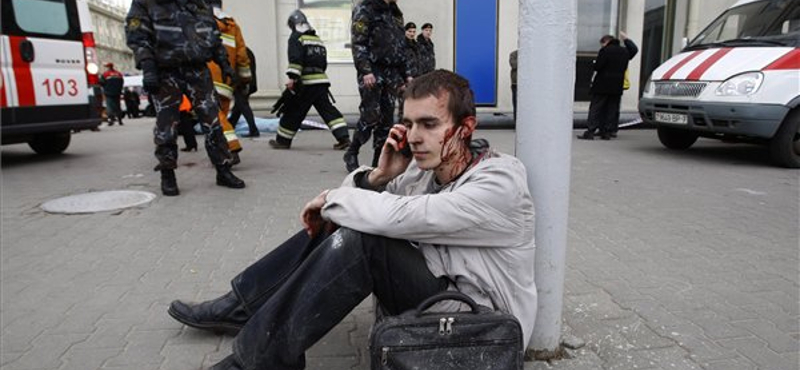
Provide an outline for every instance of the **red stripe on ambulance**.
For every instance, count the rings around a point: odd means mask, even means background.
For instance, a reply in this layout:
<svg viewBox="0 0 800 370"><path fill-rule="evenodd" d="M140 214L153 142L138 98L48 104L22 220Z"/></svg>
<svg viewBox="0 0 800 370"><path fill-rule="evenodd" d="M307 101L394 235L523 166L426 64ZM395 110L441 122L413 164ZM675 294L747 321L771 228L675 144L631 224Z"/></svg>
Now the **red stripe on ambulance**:
<svg viewBox="0 0 800 370"><path fill-rule="evenodd" d="M31 72L30 63L26 62L22 60L20 46L23 41L27 41L25 37L15 36L9 36L12 58L12 65L17 88L18 98L18 104L20 107L27 106L36 106L36 100L32 74Z"/></svg>
<svg viewBox="0 0 800 370"><path fill-rule="evenodd" d="M789 70L800 69L800 49L797 48L792 51L779 58L763 69L765 70Z"/></svg>
<svg viewBox="0 0 800 370"><path fill-rule="evenodd" d="M687 76L686 80L699 80L705 72L713 66L717 62L721 59L727 54L733 50L733 48L722 48L713 54L699 65Z"/></svg>
<svg viewBox="0 0 800 370"><path fill-rule="evenodd" d="M661 79L667 80L671 78L676 72L690 61L699 55L703 50L699 50L693 52L674 66L668 71L664 75Z"/></svg>

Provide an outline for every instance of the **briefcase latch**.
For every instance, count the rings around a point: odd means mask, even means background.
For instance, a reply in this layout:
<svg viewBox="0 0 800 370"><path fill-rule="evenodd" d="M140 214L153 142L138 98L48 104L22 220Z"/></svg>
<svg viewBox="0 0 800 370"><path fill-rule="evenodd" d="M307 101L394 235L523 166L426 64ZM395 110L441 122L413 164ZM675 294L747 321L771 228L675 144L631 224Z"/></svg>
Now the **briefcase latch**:
<svg viewBox="0 0 800 370"><path fill-rule="evenodd" d="M439 323L439 334L442 335L448 335L452 333L452 325L455 321L454 318L450 317L448 318L440 318Z"/></svg>

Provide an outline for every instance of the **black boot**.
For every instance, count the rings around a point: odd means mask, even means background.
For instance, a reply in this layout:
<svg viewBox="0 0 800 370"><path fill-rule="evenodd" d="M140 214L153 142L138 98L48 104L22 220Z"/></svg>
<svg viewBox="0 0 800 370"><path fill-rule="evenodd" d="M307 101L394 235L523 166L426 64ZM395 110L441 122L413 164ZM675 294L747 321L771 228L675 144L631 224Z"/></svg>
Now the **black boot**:
<svg viewBox="0 0 800 370"><path fill-rule="evenodd" d="M174 170L170 169L161 169L161 188L163 196L175 196L179 195L179 190L177 184Z"/></svg>
<svg viewBox="0 0 800 370"><path fill-rule="evenodd" d="M249 316L241 305L233 292L230 292L220 297L209 301L196 304L190 304L177 300L173 301L168 310L169 315L178 321L188 326L204 330L208 330L216 332L227 332L233 334L237 333L245 324L249 318Z"/></svg>
<svg viewBox="0 0 800 370"><path fill-rule="evenodd" d="M226 187L239 189L245 187L245 182L234 175L231 171L229 165L222 165L217 167L217 172L216 181L217 185Z"/></svg>
<svg viewBox="0 0 800 370"><path fill-rule="evenodd" d="M234 357L234 355L230 355L209 369L211 370L243 370L242 366L239 366Z"/></svg>
<svg viewBox="0 0 800 370"><path fill-rule="evenodd" d="M589 130L586 130L585 132L580 135L577 136L578 139L587 140L594 140L594 132Z"/></svg>

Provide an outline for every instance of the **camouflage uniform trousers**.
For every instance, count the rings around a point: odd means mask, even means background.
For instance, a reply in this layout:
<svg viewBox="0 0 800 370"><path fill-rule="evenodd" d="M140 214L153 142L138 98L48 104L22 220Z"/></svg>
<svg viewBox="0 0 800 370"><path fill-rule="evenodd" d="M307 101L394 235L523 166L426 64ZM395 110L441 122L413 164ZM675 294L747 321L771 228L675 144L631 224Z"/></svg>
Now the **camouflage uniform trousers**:
<svg viewBox="0 0 800 370"><path fill-rule="evenodd" d="M374 72L377 82L371 89L363 86L363 75L358 75L359 91L361 98L361 102L359 107L360 117L351 145L348 149L348 153L358 154L359 148L373 136L373 145L374 153L372 166L376 166L381 151L393 123L395 103L398 93L404 82L401 74L396 69L387 69Z"/></svg>
<svg viewBox="0 0 800 370"><path fill-rule="evenodd" d="M179 107L181 103L183 93L187 96L202 127L205 137L205 147L210 161L216 166L230 165L231 155L218 117L219 103L210 74L205 65L197 66L185 66L172 69L164 69L159 72L160 88L153 100L156 112L156 125L154 130L155 155L159 163L154 170L177 168L178 148L176 141L177 135L177 128L180 121Z"/></svg>

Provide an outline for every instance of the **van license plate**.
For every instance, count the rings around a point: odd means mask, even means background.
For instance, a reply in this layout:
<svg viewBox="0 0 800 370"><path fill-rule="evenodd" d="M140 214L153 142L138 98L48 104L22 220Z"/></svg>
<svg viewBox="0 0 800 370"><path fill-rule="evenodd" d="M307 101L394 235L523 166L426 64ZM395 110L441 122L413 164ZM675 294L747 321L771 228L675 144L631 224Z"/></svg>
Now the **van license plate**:
<svg viewBox="0 0 800 370"><path fill-rule="evenodd" d="M670 113L658 112L654 112L654 117L655 121L664 123L675 124L688 124L688 116L684 114Z"/></svg>

